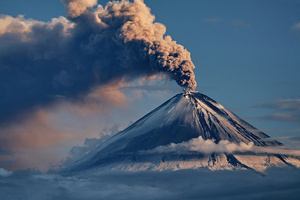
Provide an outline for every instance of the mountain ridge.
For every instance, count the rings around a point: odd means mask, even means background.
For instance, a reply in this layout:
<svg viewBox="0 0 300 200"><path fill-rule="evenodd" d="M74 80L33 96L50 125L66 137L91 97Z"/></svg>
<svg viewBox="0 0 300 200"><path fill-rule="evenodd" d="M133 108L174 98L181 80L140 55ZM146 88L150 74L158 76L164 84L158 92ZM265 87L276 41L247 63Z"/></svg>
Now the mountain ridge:
<svg viewBox="0 0 300 200"><path fill-rule="evenodd" d="M192 168L207 167L213 170L226 169L234 169L238 168L253 169L247 165L243 164L240 160L247 163L246 155L260 156L261 163L259 164L258 171L268 165L287 164L286 158L279 155L275 155L267 154L259 155L249 152L238 153L234 155L229 153L222 154L220 153L208 155L199 152L181 153L168 153L160 152L143 154L142 152L148 151L162 146L185 143L201 136L206 141L210 140L218 144L222 141L227 141L234 144L239 144L243 143L247 144L252 143L256 146L263 147L273 147L282 146L282 144L275 140L264 141L268 136L234 114L212 99L203 94L196 92L179 93L147 114L122 131L118 133L76 162L71 166L61 171L65 174L76 174L82 171L100 171L104 169L118 169L138 171L143 170L174 170L181 169L175 165L181 165L185 168ZM297 164L299 161L291 161Z"/></svg>

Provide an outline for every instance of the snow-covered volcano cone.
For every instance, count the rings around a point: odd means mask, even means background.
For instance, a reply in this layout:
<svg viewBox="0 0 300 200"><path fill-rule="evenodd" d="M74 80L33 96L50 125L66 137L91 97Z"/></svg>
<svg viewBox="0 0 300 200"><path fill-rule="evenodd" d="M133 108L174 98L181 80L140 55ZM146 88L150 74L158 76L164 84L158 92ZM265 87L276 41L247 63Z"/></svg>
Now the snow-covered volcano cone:
<svg viewBox="0 0 300 200"><path fill-rule="evenodd" d="M198 92L187 92L178 94L161 105L140 119L124 130L118 133L76 162L74 165L63 170L62 173L67 175L85 173L92 173L103 170L114 170L118 169L129 170L173 170L191 168L207 167L214 170L219 169L246 168L252 168L242 163L231 152L209 151L209 155L192 149L189 152L185 151L162 151L170 147L174 149L176 145L182 148L187 146L189 141L196 142L196 138L200 141L212 141L216 144L224 144L223 140L232 145L246 144L251 144L260 147L270 147L281 146L282 144L274 140L264 140L270 137L261 132L229 111L221 105L210 98ZM258 166L276 165L276 162L281 163L285 162L284 157L277 155L274 156L266 155L260 161L256 157L254 162L259 162ZM249 157L245 158L240 155L240 159L252 160ZM255 153L249 153L253 155L258 155Z"/></svg>

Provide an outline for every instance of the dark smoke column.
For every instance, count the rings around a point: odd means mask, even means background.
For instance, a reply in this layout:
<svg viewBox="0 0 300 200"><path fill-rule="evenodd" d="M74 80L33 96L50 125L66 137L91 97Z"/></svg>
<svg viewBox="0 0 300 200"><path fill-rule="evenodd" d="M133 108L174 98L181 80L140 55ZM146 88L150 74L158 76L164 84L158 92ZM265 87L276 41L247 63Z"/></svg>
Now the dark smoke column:
<svg viewBox="0 0 300 200"><path fill-rule="evenodd" d="M147 76L162 72L168 75L168 77L176 81L181 86L189 90L194 90L196 86L195 76L193 70L195 67L191 60L190 54L183 46L178 44L169 36L164 36L166 32L166 28L163 24L154 22L155 18L150 12L150 9L144 4L142 0L136 0L132 3L127 1L115 2L108 2L105 8L99 5L97 10L91 11L88 8L96 5L97 0L63 0L67 8L69 18L80 25L78 18L90 18L93 14L96 19L93 23L97 23L94 27L99 27L99 33L93 34L101 34L101 38L110 38L115 48L117 53L116 58L120 63L120 71L126 67L129 76Z"/></svg>
<svg viewBox="0 0 300 200"><path fill-rule="evenodd" d="M134 10L135 14L123 25L122 30L122 35L125 43L129 42L134 44L140 47L142 53L146 54L149 59L149 64L153 70L160 72L165 72L181 86L188 89L195 90L196 86L195 76L193 70L195 67L191 60L190 54L183 46L178 44L169 36L164 36L166 32L166 27L162 24L158 23L154 23L155 17L150 13L150 9L141 1L137 0L134 3L130 4L123 2L120 4L124 3L128 6L127 10ZM107 9L111 9L108 6Z"/></svg>
<svg viewBox="0 0 300 200"><path fill-rule="evenodd" d="M154 22L155 18L142 0L128 1L119 1L108 2L105 8L97 4L97 0L62 0L66 8L67 18L63 17L55 18L48 22L43 22L25 18L21 16L16 17L0 15L0 95L0 122L12 120L21 113L29 113L36 108L55 104L60 102L62 98L66 101L79 102L98 88L104 88L113 85L117 88L136 79L151 77L164 73L168 79L174 80L186 90L194 90L196 86L195 76L193 71L194 67L189 53L183 46L176 43L170 36L166 36L166 27L162 24Z"/></svg>

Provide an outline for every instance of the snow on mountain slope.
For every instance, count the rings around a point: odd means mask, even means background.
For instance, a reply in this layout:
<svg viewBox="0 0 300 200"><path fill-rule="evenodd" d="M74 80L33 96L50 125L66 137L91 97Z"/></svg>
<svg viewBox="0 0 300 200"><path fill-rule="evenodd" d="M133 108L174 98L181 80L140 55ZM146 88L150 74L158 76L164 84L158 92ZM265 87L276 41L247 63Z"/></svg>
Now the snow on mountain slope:
<svg viewBox="0 0 300 200"><path fill-rule="evenodd" d="M174 170L192 168L206 167L212 170L229 169L253 169L261 172L267 166L289 165L287 160L292 158L276 154L276 155L262 153L259 155L253 152L249 154L249 149L234 155L240 149L235 149L230 152L201 152L192 150L188 151L166 152L151 152L151 150L167 146L171 144L185 144L200 137L205 141L211 141L216 144L228 143L229 147L236 145L253 145L261 147L272 147L281 146L282 144L274 140L262 140L270 137L255 128L229 111L221 105L208 97L197 92L188 92L190 93L179 94L164 103L146 115L124 130L118 133L76 162L72 166L62 170L63 174L67 175L87 173L93 173L99 170L115 170L119 169L124 170ZM297 157L295 159L296 166L300 163ZM253 164L247 160L254 160ZM239 161L243 159L243 163Z"/></svg>

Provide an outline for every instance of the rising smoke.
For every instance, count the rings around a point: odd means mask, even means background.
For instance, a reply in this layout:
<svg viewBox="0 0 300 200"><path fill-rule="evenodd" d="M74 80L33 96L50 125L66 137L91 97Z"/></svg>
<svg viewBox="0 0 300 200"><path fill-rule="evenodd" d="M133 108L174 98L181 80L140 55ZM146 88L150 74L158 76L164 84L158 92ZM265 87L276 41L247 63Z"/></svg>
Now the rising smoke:
<svg viewBox="0 0 300 200"><path fill-rule="evenodd" d="M163 73L169 79L174 80L185 89L196 89L195 76L193 72L194 66L191 60L189 52L182 46L173 41L170 36L165 36L166 28L163 24L154 22L155 18L142 0L114 2L109 2L104 9L96 0L63 0L67 13L68 18L61 17L53 19L49 22L42 22L31 19L26 19L22 16L15 17L5 16L0 16L0 89L1 93L0 104L0 123L13 118L18 114L39 106L44 106L57 101L57 97L63 97L67 100L75 101L87 95L97 87L112 84L116 85L126 83L138 78L151 76Z"/></svg>

